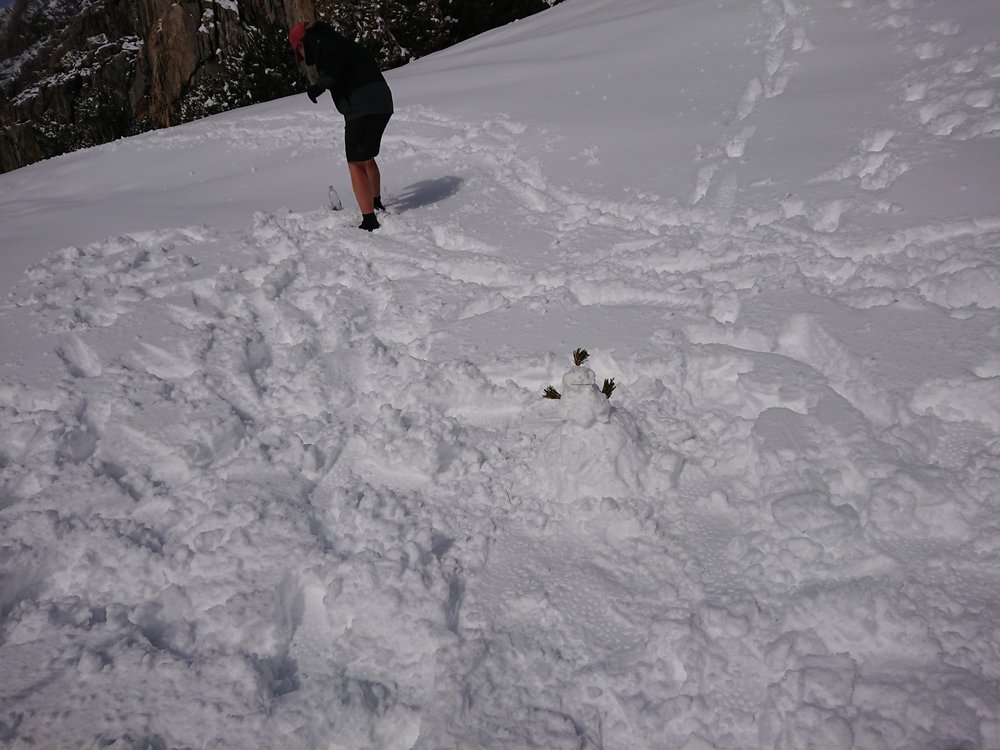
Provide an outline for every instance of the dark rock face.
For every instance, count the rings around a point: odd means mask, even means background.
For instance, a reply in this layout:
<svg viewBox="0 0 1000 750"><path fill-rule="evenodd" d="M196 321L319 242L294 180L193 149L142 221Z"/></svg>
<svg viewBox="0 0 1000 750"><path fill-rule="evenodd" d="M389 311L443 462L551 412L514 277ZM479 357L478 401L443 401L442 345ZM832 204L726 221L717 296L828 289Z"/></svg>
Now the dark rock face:
<svg viewBox="0 0 1000 750"><path fill-rule="evenodd" d="M48 157L144 130L177 124L179 99L217 59L220 53L245 40L250 30L261 27L289 29L290 24L315 18L312 0L180 0L17 0L13 6L0 12L0 171L8 171Z"/></svg>
<svg viewBox="0 0 1000 750"><path fill-rule="evenodd" d="M65 125L73 121L76 103L87 83L96 91L106 87L117 87L130 78L141 42L129 17L102 3L91 3L86 0L65 0L48 3L37 0L19 0L0 17L0 53L4 58L0 65L0 169L6 171L67 149L56 146L57 142L71 139L74 134L66 132Z"/></svg>
<svg viewBox="0 0 1000 750"><path fill-rule="evenodd" d="M549 7L560 0L324 0L16 0L12 7L0 10L0 172L6 172L52 156L301 90L287 41L287 31L295 23L323 18L371 48L384 68L393 67L491 28ZM241 98L219 96L234 89L242 92Z"/></svg>

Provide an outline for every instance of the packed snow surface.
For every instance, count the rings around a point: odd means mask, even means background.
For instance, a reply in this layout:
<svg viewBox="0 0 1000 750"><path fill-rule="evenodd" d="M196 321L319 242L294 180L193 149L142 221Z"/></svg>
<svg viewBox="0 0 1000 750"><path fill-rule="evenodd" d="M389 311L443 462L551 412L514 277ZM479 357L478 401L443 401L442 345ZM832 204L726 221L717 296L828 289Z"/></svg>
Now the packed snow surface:
<svg viewBox="0 0 1000 750"><path fill-rule="evenodd" d="M768 748L835 750L1000 749L1000 5L994 0L568 0L552 9L389 73L398 108L380 155L388 212L378 233L360 232L343 161L342 121L329 101L297 96L50 160L0 177L0 346L0 743L9 748L313 748L325 750L690 750ZM345 197L346 211L329 211L327 185Z"/></svg>

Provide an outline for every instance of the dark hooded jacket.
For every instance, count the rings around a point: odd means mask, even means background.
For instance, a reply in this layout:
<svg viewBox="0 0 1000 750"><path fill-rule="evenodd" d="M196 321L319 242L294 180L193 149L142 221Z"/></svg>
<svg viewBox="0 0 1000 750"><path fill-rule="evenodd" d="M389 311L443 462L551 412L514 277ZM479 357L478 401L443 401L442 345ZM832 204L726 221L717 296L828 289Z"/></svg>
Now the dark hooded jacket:
<svg viewBox="0 0 1000 750"><path fill-rule="evenodd" d="M315 83L330 91L336 108L347 119L373 114L393 114L393 104L391 92L372 54L360 44L344 37L325 22L316 22L309 27L303 39L304 57L306 64L314 67L317 77Z"/></svg>

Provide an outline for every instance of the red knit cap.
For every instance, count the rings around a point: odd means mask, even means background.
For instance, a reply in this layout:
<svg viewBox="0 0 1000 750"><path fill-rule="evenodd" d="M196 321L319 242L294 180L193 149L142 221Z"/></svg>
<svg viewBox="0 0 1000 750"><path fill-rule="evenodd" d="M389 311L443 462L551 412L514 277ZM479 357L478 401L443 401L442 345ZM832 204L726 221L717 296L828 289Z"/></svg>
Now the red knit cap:
<svg viewBox="0 0 1000 750"><path fill-rule="evenodd" d="M289 43L294 51L302 42L306 33L307 27L305 23L299 23L290 29L289 38ZM296 51L296 55L298 59L298 54Z"/></svg>

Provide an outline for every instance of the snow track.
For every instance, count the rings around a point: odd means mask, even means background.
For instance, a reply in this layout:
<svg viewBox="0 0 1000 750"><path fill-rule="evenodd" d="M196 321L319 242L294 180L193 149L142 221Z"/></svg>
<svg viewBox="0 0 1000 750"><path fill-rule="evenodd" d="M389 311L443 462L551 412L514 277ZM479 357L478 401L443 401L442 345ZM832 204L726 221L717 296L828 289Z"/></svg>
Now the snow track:
<svg viewBox="0 0 1000 750"><path fill-rule="evenodd" d="M844 2L831 9L767 0L753 6L749 40L737 38L739 82L709 143L670 169L691 177L677 197L662 197L655 168L612 188L603 150L583 137L574 169L594 169L590 181L565 178L558 158L577 126L402 102L383 146L389 213L374 236L356 231L353 211L259 209L247 220L119 231L45 255L14 283L0 310L6 355L0 374L0 705L0 742L20 747L580 748L821 748L829 750L1000 746L1000 508L1000 261L1000 213L975 198L964 213L903 212L933 166L996 135L998 44L956 10L929 2ZM289 117L290 100L105 147L81 158L124 159L129 148L174 156L220 140L269 164L327 159L339 147L318 136L315 110ZM786 127L833 60L851 61L851 50L877 57L879 83L861 92L878 102L830 147L775 161ZM540 392L560 382L576 346L588 347L596 374L617 379L610 421L580 428ZM854 35L874 35L877 45L854 49ZM830 96L848 96L839 78Z"/></svg>

